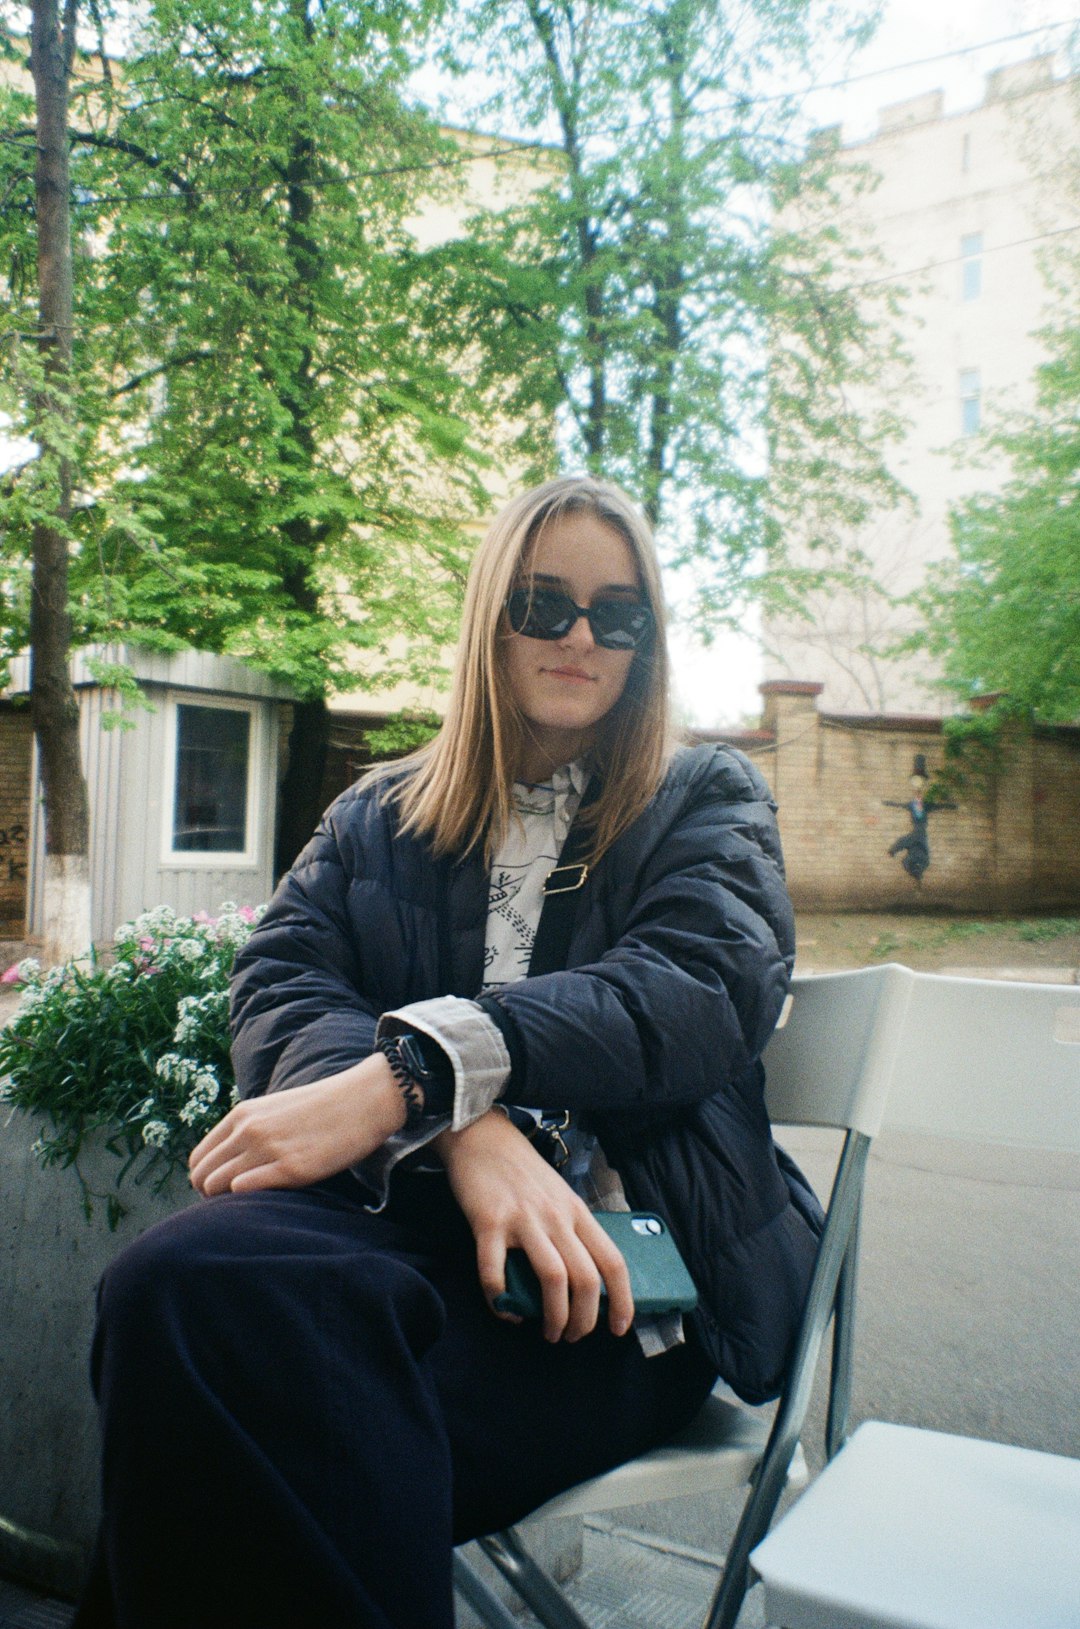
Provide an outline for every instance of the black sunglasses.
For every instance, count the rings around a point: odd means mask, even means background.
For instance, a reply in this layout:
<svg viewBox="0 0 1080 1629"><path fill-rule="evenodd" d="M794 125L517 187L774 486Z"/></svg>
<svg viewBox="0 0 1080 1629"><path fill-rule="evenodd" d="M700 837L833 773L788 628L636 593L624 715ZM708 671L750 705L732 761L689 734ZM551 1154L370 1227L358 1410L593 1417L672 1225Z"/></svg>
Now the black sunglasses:
<svg viewBox="0 0 1080 1629"><path fill-rule="evenodd" d="M513 591L506 602L506 609L512 630L527 637L551 641L565 638L580 617L586 617L597 645L607 649L636 650L649 638L653 627L653 613L647 605L623 599L599 599L589 608L578 606L570 596L556 589L522 587Z"/></svg>

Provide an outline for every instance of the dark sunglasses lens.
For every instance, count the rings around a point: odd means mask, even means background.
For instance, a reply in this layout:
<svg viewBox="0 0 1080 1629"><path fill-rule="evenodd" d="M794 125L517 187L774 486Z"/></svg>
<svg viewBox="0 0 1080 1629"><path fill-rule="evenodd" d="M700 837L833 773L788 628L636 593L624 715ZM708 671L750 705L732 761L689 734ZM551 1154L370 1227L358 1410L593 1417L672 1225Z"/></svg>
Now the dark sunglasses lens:
<svg viewBox="0 0 1080 1629"><path fill-rule="evenodd" d="M561 639L570 631L579 616L577 606L570 597L555 590L522 588L513 591L507 601L507 611L511 626L516 633L543 640ZM594 637L600 646L611 649L637 649L649 635L653 620L650 607L621 600L599 600L588 610L587 615Z"/></svg>
<svg viewBox="0 0 1080 1629"><path fill-rule="evenodd" d="M540 589L535 590L519 589L512 592L507 602L507 610L511 626L515 632L533 638L552 640L564 637L576 619L576 607L569 597L556 591Z"/></svg>
<svg viewBox="0 0 1080 1629"><path fill-rule="evenodd" d="M624 601L599 600L590 609L589 618L594 636L600 645L613 649L637 649L648 636L652 625L652 615L649 607Z"/></svg>

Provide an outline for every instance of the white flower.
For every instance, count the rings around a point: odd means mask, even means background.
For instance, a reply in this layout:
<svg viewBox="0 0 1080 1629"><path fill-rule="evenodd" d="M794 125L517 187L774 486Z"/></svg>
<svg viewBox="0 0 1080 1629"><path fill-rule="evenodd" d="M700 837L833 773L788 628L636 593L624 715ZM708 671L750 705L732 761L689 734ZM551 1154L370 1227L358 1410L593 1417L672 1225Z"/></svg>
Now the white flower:
<svg viewBox="0 0 1080 1629"><path fill-rule="evenodd" d="M0 1080L0 1103L8 1102L12 1099L14 1090L14 1083L11 1077L5 1077Z"/></svg>
<svg viewBox="0 0 1080 1629"><path fill-rule="evenodd" d="M125 981L130 979L132 971L130 964L122 961L116 961L108 970L106 976L110 981Z"/></svg>
<svg viewBox="0 0 1080 1629"><path fill-rule="evenodd" d="M206 946L197 939L185 938L175 942L174 949L183 961L193 962L202 959L206 953Z"/></svg>
<svg viewBox="0 0 1080 1629"><path fill-rule="evenodd" d="M132 923L122 923L114 931L114 944L123 945L133 942L138 936L136 929Z"/></svg>
<svg viewBox="0 0 1080 1629"><path fill-rule="evenodd" d="M46 1150L46 1145L43 1137L39 1137L31 1144L30 1153L35 1156L39 1157L43 1156Z"/></svg>
<svg viewBox="0 0 1080 1629"><path fill-rule="evenodd" d="M180 1112L180 1118L189 1125L206 1113L219 1096L220 1086L216 1075L212 1069L204 1068L197 1071L191 1084L192 1088L189 1098Z"/></svg>
<svg viewBox="0 0 1080 1629"><path fill-rule="evenodd" d="M155 1073L163 1080L183 1086L188 1085L196 1071L196 1066L192 1061L173 1052L165 1052L158 1060L155 1066Z"/></svg>
<svg viewBox="0 0 1080 1629"><path fill-rule="evenodd" d="M165 1122L158 1120L150 1120L144 1125L142 1133L144 1144L150 1147L160 1148L165 1146L169 1140L170 1134L169 1127Z"/></svg>
<svg viewBox="0 0 1080 1629"><path fill-rule="evenodd" d="M35 980L41 974L41 963L37 958L30 957L22 959L18 965L18 979L23 982Z"/></svg>

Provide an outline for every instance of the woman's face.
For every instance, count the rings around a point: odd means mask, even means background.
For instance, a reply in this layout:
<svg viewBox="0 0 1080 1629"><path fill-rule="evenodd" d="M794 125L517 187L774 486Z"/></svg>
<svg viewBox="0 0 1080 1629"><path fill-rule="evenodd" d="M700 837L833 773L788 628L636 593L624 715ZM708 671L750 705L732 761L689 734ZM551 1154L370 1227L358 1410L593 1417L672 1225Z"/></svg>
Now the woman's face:
<svg viewBox="0 0 1080 1629"><path fill-rule="evenodd" d="M588 620L580 616L563 637L549 641L509 632L502 649L511 692L527 723L523 763L517 766L517 777L532 782L542 780L555 768L578 757L594 740L599 724L621 698L635 652L605 648L596 643ZM550 521L525 559L517 586L556 588L570 596L576 605L588 608L598 599L624 598L638 604L643 596L633 551L617 530L588 512L570 512Z"/></svg>

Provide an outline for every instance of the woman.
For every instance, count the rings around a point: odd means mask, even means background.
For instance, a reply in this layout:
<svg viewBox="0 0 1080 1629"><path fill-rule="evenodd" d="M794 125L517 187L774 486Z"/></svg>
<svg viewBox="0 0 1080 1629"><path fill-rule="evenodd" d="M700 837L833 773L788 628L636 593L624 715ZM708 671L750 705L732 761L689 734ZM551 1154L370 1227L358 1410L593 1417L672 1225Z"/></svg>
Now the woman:
<svg viewBox="0 0 1080 1629"><path fill-rule="evenodd" d="M191 1154L191 1182L207 1200L142 1237L104 1278L93 1367L104 1427L102 1549L80 1621L150 1629L451 1625L450 1546L514 1521L557 1491L646 1449L690 1419L720 1372L751 1399L776 1391L806 1286L821 1213L770 1139L757 1060L785 998L793 929L768 791L748 762L726 748L670 749L662 597L647 525L617 488L583 478L552 481L509 504L477 552L466 598L461 649L446 724L434 744L391 772L364 780L333 804L236 963L232 1017L240 1102ZM629 1202L667 1215L706 1301L684 1333L674 1320L635 1320L625 1264L592 1213ZM525 1250L542 1284L540 1324L495 1313L510 1247Z"/></svg>

